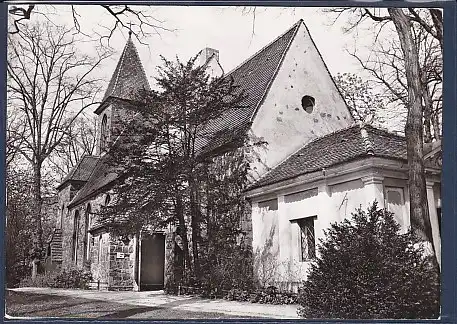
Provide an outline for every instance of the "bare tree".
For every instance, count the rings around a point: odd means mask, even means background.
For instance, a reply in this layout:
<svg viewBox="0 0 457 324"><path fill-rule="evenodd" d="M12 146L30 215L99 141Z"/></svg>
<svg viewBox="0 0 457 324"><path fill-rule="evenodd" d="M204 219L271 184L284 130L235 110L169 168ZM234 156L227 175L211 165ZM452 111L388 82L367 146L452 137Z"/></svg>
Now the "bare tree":
<svg viewBox="0 0 457 324"><path fill-rule="evenodd" d="M100 79L92 77L93 73L105 59L109 57L110 53L100 50L97 57L93 58L80 52L78 48L78 40L77 35L72 35L73 30L60 27L55 27L49 23L23 25L21 33L8 37L8 59L7 66L8 80L7 89L9 102L7 108L13 110L26 126L23 134L12 130L11 134L22 139L14 148L29 163L33 170L33 209L34 216L33 251L31 255L33 262L32 276L35 278L43 247L41 215L42 199L42 172L43 164L60 144L64 140L68 137L71 126L82 111L98 103L97 99L100 88Z"/></svg>
<svg viewBox="0 0 457 324"><path fill-rule="evenodd" d="M97 118L94 116L89 117L82 114L71 124L68 130L68 136L65 137L55 149L48 159L47 164L54 174L58 177L57 181L60 182L76 165L84 155L92 155L95 151L97 136Z"/></svg>
<svg viewBox="0 0 457 324"><path fill-rule="evenodd" d="M385 119L382 115L383 110L385 110L387 103L386 98L375 90L368 80L364 80L356 74L350 73L344 73L342 74L338 73L334 79L336 84L355 119L360 122L370 124L383 124Z"/></svg>
<svg viewBox="0 0 457 324"><path fill-rule="evenodd" d="M439 42L419 24L412 24L412 36L417 47L420 70L419 71L420 79L422 90L422 96L424 132L424 142L427 143L441 138L441 124L440 119L442 111L442 55ZM369 72L377 84L389 94L390 104L395 105L400 117L403 123L407 121L403 117L407 114L408 91L408 86L406 74L406 68L401 45L397 37L378 37L376 44L372 45L370 50L370 54L366 57L355 49L350 54L357 59L360 64L365 70ZM381 29L387 30L391 26L392 28L388 33L392 32L396 33L392 26L381 25L376 27L376 23L374 28L377 28L376 34L381 33Z"/></svg>
<svg viewBox="0 0 457 324"><path fill-rule="evenodd" d="M115 31L128 28L141 44L141 38L153 35L159 35L163 32L169 32L174 30L166 27L164 22L151 13L151 8L146 6L142 7L135 7L128 5L110 5L104 4L99 6L107 14L108 20L100 25L104 31L99 33L100 41L106 40L108 44ZM61 12L63 8L62 6L49 6L31 4L31 5L10 6L9 10L9 14L11 18L11 26L9 29L9 34L16 34L20 33L26 22L36 16L42 16L50 21L50 10L42 9L46 7L54 9L54 11ZM73 22L75 32L85 34L81 25L84 21L84 14L81 14L81 6L69 5L70 12Z"/></svg>
<svg viewBox="0 0 457 324"><path fill-rule="evenodd" d="M18 115L14 114L15 113L9 110L7 112L7 116L6 143L6 170L16 161L18 156L18 152L17 147L21 147L24 142L24 137L26 129L26 126L24 122L18 118Z"/></svg>
<svg viewBox="0 0 457 324"><path fill-rule="evenodd" d="M405 130L409 172L409 177L411 221L413 229L425 242L433 242L430 223L425 183L425 173L423 155L423 143L432 139L430 124L433 125L434 133L433 137L437 139L441 138L439 117L441 112L442 52L442 18L441 11L436 9L404 9L343 8L326 10L337 14L337 19L344 14L348 14L348 22L346 31L351 31L359 27L365 21L376 27L375 44L383 29L390 28L396 36L380 45L379 50L374 52L369 59L364 61L355 54L362 66L372 74L385 89L391 93L393 101L397 101L403 105L407 111Z"/></svg>

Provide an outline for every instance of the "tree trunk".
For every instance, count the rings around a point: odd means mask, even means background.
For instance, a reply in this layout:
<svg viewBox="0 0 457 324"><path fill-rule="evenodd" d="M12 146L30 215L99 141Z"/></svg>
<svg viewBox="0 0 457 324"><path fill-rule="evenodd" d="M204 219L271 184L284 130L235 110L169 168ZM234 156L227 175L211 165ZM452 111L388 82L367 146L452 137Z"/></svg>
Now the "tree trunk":
<svg viewBox="0 0 457 324"><path fill-rule="evenodd" d="M438 40L440 44L441 52L443 54L444 45L443 36L443 19L441 9L429 9L436 32L436 37Z"/></svg>
<svg viewBox="0 0 457 324"><path fill-rule="evenodd" d="M424 103L423 113L424 133L424 143L428 143L432 141L431 124L432 108L432 101L426 81L424 77L422 77L421 80L422 88L422 92Z"/></svg>
<svg viewBox="0 0 457 324"><path fill-rule="evenodd" d="M411 23L409 19L400 8L389 8L388 11L396 27L405 61L406 73L408 89L408 111L405 132L407 145L408 171L410 198L410 209L411 225L413 230L420 239L424 241L428 253L433 254L437 265L436 255L434 249L431 226L428 210L428 204L426 190L425 171L423 157L423 126L422 119L423 115L422 104L422 94L420 78L419 61L417 50L412 36L411 27Z"/></svg>
<svg viewBox="0 0 457 324"><path fill-rule="evenodd" d="M178 220L178 225L180 229L180 233L183 243L183 251L185 263L185 269L191 270L191 262L189 252L189 246L187 235L187 228L184 216L183 204L182 199L179 192L177 193L176 202L176 213Z"/></svg>
<svg viewBox="0 0 457 324"><path fill-rule="evenodd" d="M42 237L43 233L41 211L42 207L41 184L41 162L39 161L35 163L33 170L33 212L35 216L34 219L35 230L33 232L32 241L33 243L31 259L32 259L32 279L35 280L38 270L43 251L43 241Z"/></svg>
<svg viewBox="0 0 457 324"><path fill-rule="evenodd" d="M190 198L191 220L192 242L192 252L194 264L194 275L199 283L201 273L200 268L199 255L198 248L200 224L199 217L198 200L197 187L194 179L190 179Z"/></svg>
<svg viewBox="0 0 457 324"><path fill-rule="evenodd" d="M438 111L433 111L432 114L432 120L433 132L433 136L435 140L440 140L441 138L441 133L440 120L439 116L440 116Z"/></svg>

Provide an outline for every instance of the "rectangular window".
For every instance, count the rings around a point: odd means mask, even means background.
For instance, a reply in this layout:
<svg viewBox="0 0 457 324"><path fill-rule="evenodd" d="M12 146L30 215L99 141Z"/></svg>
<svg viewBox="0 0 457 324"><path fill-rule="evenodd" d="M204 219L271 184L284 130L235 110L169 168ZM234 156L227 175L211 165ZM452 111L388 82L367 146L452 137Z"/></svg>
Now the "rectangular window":
<svg viewBox="0 0 457 324"><path fill-rule="evenodd" d="M301 253L300 257L300 261L306 261L314 259L316 256L316 246L314 226L314 222L317 217L309 217L296 220L300 230L300 248Z"/></svg>

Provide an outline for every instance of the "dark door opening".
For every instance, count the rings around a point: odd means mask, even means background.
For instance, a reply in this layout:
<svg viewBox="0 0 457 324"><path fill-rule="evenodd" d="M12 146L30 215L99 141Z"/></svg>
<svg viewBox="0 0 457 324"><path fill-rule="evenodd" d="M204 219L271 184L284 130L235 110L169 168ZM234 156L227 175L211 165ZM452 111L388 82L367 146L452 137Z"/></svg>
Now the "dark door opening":
<svg viewBox="0 0 457 324"><path fill-rule="evenodd" d="M141 240L140 277L140 290L142 291L163 289L164 285L165 252L165 235L156 233L156 234L146 236Z"/></svg>

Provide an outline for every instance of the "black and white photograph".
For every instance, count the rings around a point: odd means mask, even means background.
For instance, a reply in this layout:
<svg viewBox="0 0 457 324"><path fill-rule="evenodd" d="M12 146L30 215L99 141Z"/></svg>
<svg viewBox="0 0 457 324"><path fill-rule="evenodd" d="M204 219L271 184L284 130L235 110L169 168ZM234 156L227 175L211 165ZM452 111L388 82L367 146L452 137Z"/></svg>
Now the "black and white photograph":
<svg viewBox="0 0 457 324"><path fill-rule="evenodd" d="M444 29L442 8L306 7L195 6L9 3L6 72L6 126L5 317L9 319L186 320L247 319L261 321L268 319L438 319L441 315L442 126Z"/></svg>

